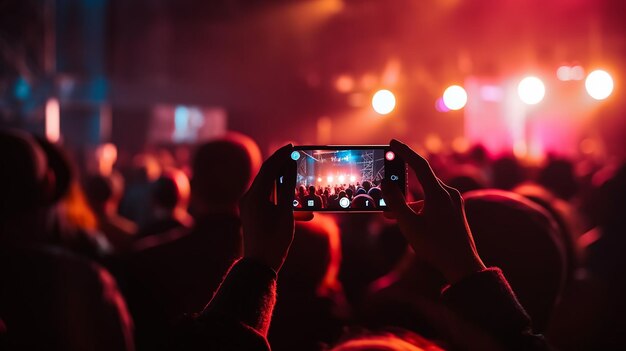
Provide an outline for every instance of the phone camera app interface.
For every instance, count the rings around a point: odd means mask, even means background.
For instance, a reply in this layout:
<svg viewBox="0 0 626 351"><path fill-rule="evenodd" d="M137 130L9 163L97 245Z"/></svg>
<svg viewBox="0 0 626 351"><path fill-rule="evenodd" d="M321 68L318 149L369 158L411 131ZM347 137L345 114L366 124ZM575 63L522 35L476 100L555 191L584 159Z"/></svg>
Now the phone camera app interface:
<svg viewBox="0 0 626 351"><path fill-rule="evenodd" d="M385 176L385 160L391 160L396 156L381 148L377 149L305 150L295 150L290 157L297 162L297 173L295 195L293 205L295 209L306 211L369 211L382 210L386 208L380 185Z"/></svg>

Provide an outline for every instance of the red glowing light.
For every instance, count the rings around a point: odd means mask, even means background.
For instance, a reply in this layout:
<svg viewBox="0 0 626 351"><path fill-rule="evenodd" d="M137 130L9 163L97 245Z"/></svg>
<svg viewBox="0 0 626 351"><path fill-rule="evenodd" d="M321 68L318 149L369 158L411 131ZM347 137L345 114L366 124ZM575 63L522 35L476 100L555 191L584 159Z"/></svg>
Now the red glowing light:
<svg viewBox="0 0 626 351"><path fill-rule="evenodd" d="M395 155L394 152L390 151L389 151L385 154L385 158L389 161L393 161L391 160L395 159Z"/></svg>

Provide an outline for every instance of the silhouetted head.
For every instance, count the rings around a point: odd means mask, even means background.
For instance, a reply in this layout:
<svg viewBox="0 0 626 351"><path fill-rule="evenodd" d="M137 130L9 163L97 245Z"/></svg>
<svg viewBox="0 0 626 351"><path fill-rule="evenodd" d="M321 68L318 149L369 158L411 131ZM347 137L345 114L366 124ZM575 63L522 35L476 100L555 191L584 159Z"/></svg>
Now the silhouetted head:
<svg viewBox="0 0 626 351"><path fill-rule="evenodd" d="M341 263L341 249L339 233L339 229L333 217L322 215L316 215L312 221L306 222L296 222L294 239L290 249L289 258L281 270L281 281L289 286L289 290L297 289L302 293L324 296L340 288L338 277L339 268Z"/></svg>
<svg viewBox="0 0 626 351"><path fill-rule="evenodd" d="M353 190L351 189L353 188L349 188L345 190L346 194L349 198L352 198L354 194Z"/></svg>
<svg viewBox="0 0 626 351"><path fill-rule="evenodd" d="M484 176L476 166L466 164L462 164L451 167L451 172L445 179L446 184L460 191L460 193L487 188L487 182Z"/></svg>
<svg viewBox="0 0 626 351"><path fill-rule="evenodd" d="M72 164L65 151L55 144L40 136L35 136L35 140L44 152L47 162L47 169L49 173L51 173L54 183L52 197L52 201L55 202L61 199L68 193L70 185L75 176L75 171Z"/></svg>
<svg viewBox="0 0 626 351"><path fill-rule="evenodd" d="M186 202L189 195L189 183L185 174L181 171L172 169L162 174L152 186L152 200L155 206L166 209L173 209Z"/></svg>
<svg viewBox="0 0 626 351"><path fill-rule="evenodd" d="M518 160L513 156L503 156L494 161L492 166L493 176L493 187L500 189L509 190L526 179L525 178L524 171Z"/></svg>
<svg viewBox="0 0 626 351"><path fill-rule="evenodd" d="M541 332L546 326L553 308L560 294L565 275L565 268L563 248L556 223L545 209L520 195L505 191L495 190L479 190L464 194L465 206L468 222L473 234L478 252L487 266L496 266L501 268L520 301L532 318L535 330Z"/></svg>
<svg viewBox="0 0 626 351"><path fill-rule="evenodd" d="M113 198L114 191L114 187L112 182L110 178L105 176L99 175L93 175L87 177L84 183L85 185L85 194L92 208L97 211L104 208L107 203Z"/></svg>
<svg viewBox="0 0 626 351"><path fill-rule="evenodd" d="M550 190L557 196L563 199L569 199L577 193L578 189L578 184L574 172L574 166L571 161L563 159L551 159L547 165L541 171L538 178L538 183Z"/></svg>
<svg viewBox="0 0 626 351"><path fill-rule="evenodd" d="M351 206L353 208L369 208L376 207L377 204L372 197L366 194L359 194L352 199Z"/></svg>
<svg viewBox="0 0 626 351"><path fill-rule="evenodd" d="M373 187L369 190L368 195L374 199L376 206L379 202L381 198L382 200L382 190L378 187Z"/></svg>
<svg viewBox="0 0 626 351"><path fill-rule="evenodd" d="M316 190L315 186L312 185L308 187L308 194L311 195L315 195L316 191Z"/></svg>
<svg viewBox="0 0 626 351"><path fill-rule="evenodd" d="M330 351L422 351L426 350L431 351L438 351L443 350L434 343L423 337L408 331L401 331L397 330L393 332L383 332L363 334L350 337L333 347Z"/></svg>
<svg viewBox="0 0 626 351"><path fill-rule="evenodd" d="M262 160L260 151L256 143L249 137L242 134L232 132L218 139L203 144L196 150L192 165L193 176L191 182L192 195L194 206L199 205L206 208L236 208L237 203L249 186L254 176L259 170Z"/></svg>
<svg viewBox="0 0 626 351"><path fill-rule="evenodd" d="M367 193L372 186L372 183L371 182L366 180L367 181L363 181L362 187L364 188Z"/></svg>
<svg viewBox="0 0 626 351"><path fill-rule="evenodd" d="M13 220L16 216L20 217L36 211L51 202L52 183L47 172L47 161L44 153L40 147L30 135L17 131L0 130L0 224Z"/></svg>

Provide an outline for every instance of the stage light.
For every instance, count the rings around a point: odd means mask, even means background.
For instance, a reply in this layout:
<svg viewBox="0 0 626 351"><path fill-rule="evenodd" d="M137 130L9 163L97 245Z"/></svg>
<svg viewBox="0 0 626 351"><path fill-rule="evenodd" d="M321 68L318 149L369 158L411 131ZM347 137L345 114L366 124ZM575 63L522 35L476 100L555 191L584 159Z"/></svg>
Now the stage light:
<svg viewBox="0 0 626 351"><path fill-rule="evenodd" d="M560 66L557 70L556 74L558 79L562 81L567 81L571 80L571 67L567 66Z"/></svg>
<svg viewBox="0 0 626 351"><path fill-rule="evenodd" d="M328 176L327 178L327 182L330 183L332 183L334 179L334 177L332 176Z"/></svg>
<svg viewBox="0 0 626 351"><path fill-rule="evenodd" d="M372 99L372 106L375 111L379 114L384 115L391 113L394 109L396 104L396 100L394 95L391 91L387 90L378 90L374 95Z"/></svg>
<svg viewBox="0 0 626 351"><path fill-rule="evenodd" d="M341 75L336 79L335 83L335 87L339 92L343 93L347 93L351 92L354 88L354 80L348 75L343 74L345 75Z"/></svg>
<svg viewBox="0 0 626 351"><path fill-rule="evenodd" d="M614 85L613 80L609 73L605 71L601 70L595 70L588 75L585 81L585 86L588 93L593 99L598 100L603 100L609 97L613 91Z"/></svg>
<svg viewBox="0 0 626 351"><path fill-rule="evenodd" d="M394 152L390 151L389 151L385 154L385 158L389 161L392 161L395 157L395 156Z"/></svg>
<svg viewBox="0 0 626 351"><path fill-rule="evenodd" d="M342 175L338 177L338 179L340 183L344 183L345 179L345 176Z"/></svg>
<svg viewBox="0 0 626 351"><path fill-rule="evenodd" d="M60 107L59 100L55 98L50 98L52 99L47 100L45 107L45 133L46 137L49 141L53 143L57 142L60 138Z"/></svg>
<svg viewBox="0 0 626 351"><path fill-rule="evenodd" d="M356 176L352 175L350 177L350 182L352 183L356 181Z"/></svg>
<svg viewBox="0 0 626 351"><path fill-rule="evenodd" d="M584 79L584 68L581 66L577 66L579 65L571 67L570 74L570 79L575 80L580 80Z"/></svg>
<svg viewBox="0 0 626 351"><path fill-rule="evenodd" d="M531 105L537 104L542 101L545 95L545 87L543 83L540 79L536 77L531 76L525 78L519 83L518 88L518 94L521 100L525 103Z"/></svg>
<svg viewBox="0 0 626 351"><path fill-rule="evenodd" d="M322 182L322 178L320 177L318 177L317 180L318 182Z"/></svg>
<svg viewBox="0 0 626 351"><path fill-rule="evenodd" d="M456 85L452 85L445 90L443 94L443 101L446 107L452 110L460 110L466 105L468 97L466 91L460 86Z"/></svg>

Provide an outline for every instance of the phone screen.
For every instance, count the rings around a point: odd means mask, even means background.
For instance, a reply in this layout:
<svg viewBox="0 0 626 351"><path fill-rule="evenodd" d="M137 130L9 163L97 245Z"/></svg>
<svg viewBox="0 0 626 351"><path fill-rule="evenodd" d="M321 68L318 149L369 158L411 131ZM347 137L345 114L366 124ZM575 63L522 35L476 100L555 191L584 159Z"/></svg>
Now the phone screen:
<svg viewBox="0 0 626 351"><path fill-rule="evenodd" d="M384 211L388 208L382 195L381 183L386 177L399 184L400 189L404 192L406 188L406 165L386 146L296 146L290 157L297 162L296 186L294 190L293 208L297 211L359 212Z"/></svg>

